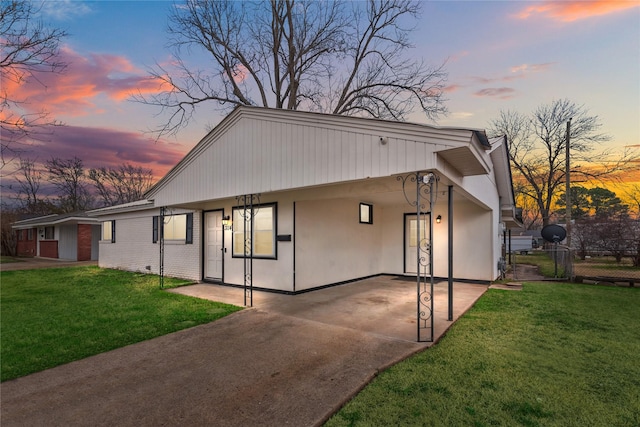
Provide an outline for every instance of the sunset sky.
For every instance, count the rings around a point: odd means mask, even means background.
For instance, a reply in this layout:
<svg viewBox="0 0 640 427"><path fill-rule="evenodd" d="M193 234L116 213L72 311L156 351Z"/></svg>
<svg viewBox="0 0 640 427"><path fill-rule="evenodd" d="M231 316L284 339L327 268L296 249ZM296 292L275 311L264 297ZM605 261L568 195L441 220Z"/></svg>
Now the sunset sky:
<svg viewBox="0 0 640 427"><path fill-rule="evenodd" d="M591 113L600 117L603 131L613 137L607 146L620 148L640 145L640 1L572 1L550 2L500 1L436 1L424 3L423 15L412 38L416 46L411 56L422 57L435 66L447 60L448 78L446 92L448 116L438 120L437 125L483 128L502 110L514 110L526 113L555 99L567 98L588 108ZM69 64L65 74L42 76L40 83L32 83L16 89L34 110L45 109L67 126L60 127L33 153L39 159L80 157L87 167L114 166L127 162L153 169L155 176L161 176L180 160L223 116L214 106L203 105L195 120L175 137L156 142L144 131L157 126L161 120L156 109L129 101L133 91L151 94L158 88L148 80L147 70L155 63L166 63L172 59L165 47L167 16L172 3L166 1L47 1L42 12L44 21L71 33L63 42L62 59ZM411 121L429 123L416 113Z"/></svg>

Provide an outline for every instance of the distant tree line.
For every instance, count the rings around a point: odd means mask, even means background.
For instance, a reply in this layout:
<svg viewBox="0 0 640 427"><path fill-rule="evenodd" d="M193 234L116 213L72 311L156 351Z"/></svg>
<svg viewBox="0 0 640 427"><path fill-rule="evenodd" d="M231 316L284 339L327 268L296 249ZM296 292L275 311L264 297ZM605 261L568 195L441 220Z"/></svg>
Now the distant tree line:
<svg viewBox="0 0 640 427"><path fill-rule="evenodd" d="M20 166L15 177L15 188L10 188L15 194L6 196L7 191L3 191L1 226L2 254L11 255L15 253L15 234L10 225L21 219L52 214L70 213L121 204L143 199L145 193L153 184L153 173L151 169L124 163L116 167L102 167L86 169L82 160L76 157L66 159L54 157L39 165L34 159L20 158Z"/></svg>
<svg viewBox="0 0 640 427"><path fill-rule="evenodd" d="M32 159L21 159L19 172L16 178L17 185L14 204L21 213L32 215L42 215L54 213L68 213L115 205L140 200L153 183L153 173L151 169L124 163L116 167L102 167L86 169L81 159L74 157L66 159L53 157L39 166Z"/></svg>
<svg viewBox="0 0 640 427"><path fill-rule="evenodd" d="M615 257L617 262L621 262L623 258L627 257L631 259L634 266L640 266L640 213L638 209L640 205L640 188L633 188L628 195L633 202L634 206L623 203L616 193L608 189L599 187L587 188L580 186L572 186L571 190L572 244L579 257L584 260L587 256L596 255L609 255ZM564 208L565 193L559 195L558 206Z"/></svg>

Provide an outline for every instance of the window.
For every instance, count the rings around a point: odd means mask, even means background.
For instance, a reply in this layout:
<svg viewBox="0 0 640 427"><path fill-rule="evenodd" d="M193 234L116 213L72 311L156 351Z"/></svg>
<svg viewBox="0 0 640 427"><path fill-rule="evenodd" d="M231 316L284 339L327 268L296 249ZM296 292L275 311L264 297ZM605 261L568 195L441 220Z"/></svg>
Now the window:
<svg viewBox="0 0 640 427"><path fill-rule="evenodd" d="M47 226L49 227L45 227L45 231L44 238L48 240L52 240L55 238L55 234L54 233L55 229L54 226Z"/></svg>
<svg viewBox="0 0 640 427"><path fill-rule="evenodd" d="M249 209L245 212L244 208L240 207L233 208L233 257L242 257L250 255L257 258L267 258L276 259L276 204L255 206L252 211ZM248 244L245 249L245 238L244 240L245 224L248 240ZM253 231L251 228L251 218L253 215Z"/></svg>
<svg viewBox="0 0 640 427"><path fill-rule="evenodd" d="M360 203L359 208L359 222L365 224L373 224L373 205L364 203Z"/></svg>
<svg viewBox="0 0 640 427"><path fill-rule="evenodd" d="M29 240L30 241L34 239L34 230L33 228L29 228L28 231L28 235L27 240Z"/></svg>
<svg viewBox="0 0 640 427"><path fill-rule="evenodd" d="M186 215L173 215L169 216L164 216L164 238L167 240L186 240Z"/></svg>
<svg viewBox="0 0 640 427"><path fill-rule="evenodd" d="M169 215L165 216L164 219L163 236L165 240L183 241L187 244L193 244L193 213L187 213L189 214ZM160 216L153 216L153 223L152 240L154 244L159 240L160 234Z"/></svg>
<svg viewBox="0 0 640 427"><path fill-rule="evenodd" d="M115 226L115 220L111 220L113 221L108 221L102 222L102 235L101 240L104 241L110 241L111 243L115 243L115 235L116 231Z"/></svg>

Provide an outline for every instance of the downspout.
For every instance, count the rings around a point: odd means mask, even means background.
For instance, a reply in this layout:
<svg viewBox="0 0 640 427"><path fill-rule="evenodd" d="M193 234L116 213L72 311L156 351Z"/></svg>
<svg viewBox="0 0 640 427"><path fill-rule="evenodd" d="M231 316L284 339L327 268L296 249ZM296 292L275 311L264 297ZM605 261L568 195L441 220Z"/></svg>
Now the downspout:
<svg viewBox="0 0 640 427"><path fill-rule="evenodd" d="M453 321L453 186L449 184L448 189L448 321Z"/></svg>
<svg viewBox="0 0 640 427"><path fill-rule="evenodd" d="M296 289L296 203L294 200L293 205L293 270L292 274L293 278L293 292L295 295Z"/></svg>

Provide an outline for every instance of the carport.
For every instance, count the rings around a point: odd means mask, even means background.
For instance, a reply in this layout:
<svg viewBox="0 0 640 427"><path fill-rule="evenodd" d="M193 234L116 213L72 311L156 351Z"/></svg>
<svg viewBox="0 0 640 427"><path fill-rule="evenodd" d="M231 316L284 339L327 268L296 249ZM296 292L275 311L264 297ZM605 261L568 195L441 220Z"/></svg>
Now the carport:
<svg viewBox="0 0 640 427"><path fill-rule="evenodd" d="M272 292L253 290L254 309L356 330L381 336L396 340L415 342L416 332L416 278L388 275L382 275L375 277L295 295L286 295ZM453 321L448 321L448 285L447 280L436 282L434 286L434 342L444 334L457 318L467 311L489 287L485 284L453 282ZM210 284L197 284L168 290L172 292L242 306L243 302L243 290L239 288ZM425 343L427 347L434 343Z"/></svg>

